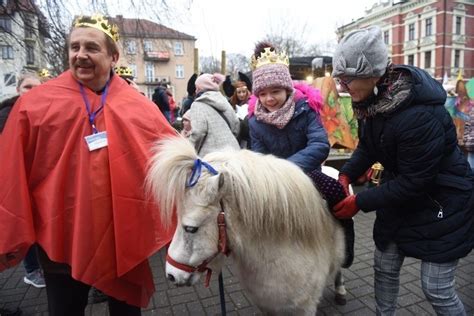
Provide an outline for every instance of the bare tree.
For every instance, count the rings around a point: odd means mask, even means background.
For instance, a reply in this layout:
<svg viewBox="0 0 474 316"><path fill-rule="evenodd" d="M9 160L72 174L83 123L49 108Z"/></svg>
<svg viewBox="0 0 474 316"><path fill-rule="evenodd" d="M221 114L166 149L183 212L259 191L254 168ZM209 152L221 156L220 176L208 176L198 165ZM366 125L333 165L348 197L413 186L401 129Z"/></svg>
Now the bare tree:
<svg viewBox="0 0 474 316"><path fill-rule="evenodd" d="M250 71L250 59L245 56L241 54L238 54L232 53L227 55L227 63L226 67L227 69L227 73L230 74L233 79L237 79L238 73L239 71L243 73L246 73Z"/></svg>
<svg viewBox="0 0 474 316"><path fill-rule="evenodd" d="M220 60L212 56L202 56L204 57L200 57L200 71L204 73L213 73L220 72L221 65Z"/></svg>
<svg viewBox="0 0 474 316"><path fill-rule="evenodd" d="M269 28L262 40L270 42L278 49L287 53L289 57L316 56L333 52L335 43L330 42L322 43L315 43L308 40L310 28L307 23L300 24L295 19L287 15L285 19L279 19L276 23L268 22Z"/></svg>
<svg viewBox="0 0 474 316"><path fill-rule="evenodd" d="M304 56L304 50L308 29L307 23L300 24L293 19L290 15L285 15L285 18L280 18L273 22L269 16L270 21L267 24L269 28L263 40L271 43L278 49L286 52L289 57Z"/></svg>

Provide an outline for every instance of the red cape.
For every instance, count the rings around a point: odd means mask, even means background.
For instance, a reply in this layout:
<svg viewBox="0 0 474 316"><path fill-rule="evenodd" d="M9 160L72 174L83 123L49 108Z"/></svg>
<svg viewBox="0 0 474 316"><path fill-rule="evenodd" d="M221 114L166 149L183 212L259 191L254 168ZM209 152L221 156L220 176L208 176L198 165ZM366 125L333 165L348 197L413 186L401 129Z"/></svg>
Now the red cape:
<svg viewBox="0 0 474 316"><path fill-rule="evenodd" d="M0 140L0 259L9 253L14 253L8 265L18 264L30 246L36 242L45 250L52 261L70 264L73 278L91 285L116 298L137 306L146 307L154 290L154 284L147 258L164 246L172 237L174 226L167 230L161 225L158 207L145 196L144 183L148 162L154 142L175 133L157 107L115 74L111 80L104 110L96 117L96 125L99 131L107 131L108 147L89 152L84 137L93 133L77 82L68 71L27 93L15 104ZM100 105L100 97L89 89L85 89L94 110Z"/></svg>

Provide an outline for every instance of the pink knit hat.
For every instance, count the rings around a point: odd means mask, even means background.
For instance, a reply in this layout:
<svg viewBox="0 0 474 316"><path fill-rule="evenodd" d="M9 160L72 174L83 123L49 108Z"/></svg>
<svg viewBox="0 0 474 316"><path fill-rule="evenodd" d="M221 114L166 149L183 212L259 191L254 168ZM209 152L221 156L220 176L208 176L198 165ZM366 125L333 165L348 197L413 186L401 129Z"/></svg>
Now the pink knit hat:
<svg viewBox="0 0 474 316"><path fill-rule="evenodd" d="M196 80L195 84L196 88L196 93L198 93L204 91L219 91L219 87L221 83L225 80L225 76L219 73L215 73L213 74L203 74L199 76Z"/></svg>
<svg viewBox="0 0 474 316"><path fill-rule="evenodd" d="M288 66L282 64L278 64L267 64L260 67L254 70L252 75L253 77L253 93L257 96L263 90L270 87L274 87L283 88L289 91L293 91L293 85L291 77Z"/></svg>

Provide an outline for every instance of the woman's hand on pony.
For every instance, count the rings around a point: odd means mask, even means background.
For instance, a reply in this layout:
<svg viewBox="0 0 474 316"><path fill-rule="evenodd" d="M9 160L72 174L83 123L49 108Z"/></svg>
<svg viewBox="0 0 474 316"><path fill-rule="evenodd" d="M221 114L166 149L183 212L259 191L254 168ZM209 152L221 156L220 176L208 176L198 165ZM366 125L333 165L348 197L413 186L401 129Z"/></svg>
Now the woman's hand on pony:
<svg viewBox="0 0 474 316"><path fill-rule="evenodd" d="M348 219L353 217L359 211L359 207L357 206L356 199L356 195L349 195L344 199L334 206L333 210L335 217L339 218L340 219Z"/></svg>

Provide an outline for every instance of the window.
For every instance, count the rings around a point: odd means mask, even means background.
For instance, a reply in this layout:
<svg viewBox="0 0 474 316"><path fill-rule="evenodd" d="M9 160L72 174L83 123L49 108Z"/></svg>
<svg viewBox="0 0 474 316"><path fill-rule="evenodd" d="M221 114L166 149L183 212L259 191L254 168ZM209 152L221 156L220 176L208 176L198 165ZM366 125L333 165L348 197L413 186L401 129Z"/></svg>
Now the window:
<svg viewBox="0 0 474 316"><path fill-rule="evenodd" d="M389 31L387 30L388 31L384 31L383 36L384 42L387 46L389 43Z"/></svg>
<svg viewBox="0 0 474 316"><path fill-rule="evenodd" d="M26 48L26 61L28 65L34 65L35 63L34 48L35 47L31 45L27 45Z"/></svg>
<svg viewBox="0 0 474 316"><path fill-rule="evenodd" d="M136 42L132 40L131 40L127 42L127 53L130 54L136 54Z"/></svg>
<svg viewBox="0 0 474 316"><path fill-rule="evenodd" d="M413 55L408 55L408 65L410 65L414 66L414 55L412 54Z"/></svg>
<svg viewBox="0 0 474 316"><path fill-rule="evenodd" d="M11 19L9 17L5 16L1 16L0 19L0 31L11 32L12 30L11 23Z"/></svg>
<svg viewBox="0 0 474 316"><path fill-rule="evenodd" d="M174 45L174 54L177 55L184 55L183 43L181 42L175 42Z"/></svg>
<svg viewBox="0 0 474 316"><path fill-rule="evenodd" d="M454 52L454 68L459 68L460 62L460 57L461 51L457 49Z"/></svg>
<svg viewBox="0 0 474 316"><path fill-rule="evenodd" d="M150 40L146 40L143 42L143 46L144 52L148 52L153 51L153 49L152 42Z"/></svg>
<svg viewBox="0 0 474 316"><path fill-rule="evenodd" d="M14 57L13 51L13 47L11 46L0 46L1 49L1 53L2 59L13 59Z"/></svg>
<svg viewBox="0 0 474 316"><path fill-rule="evenodd" d="M147 86L147 93L146 93L148 98L151 99L152 99L152 95L153 97L155 87L151 86Z"/></svg>
<svg viewBox="0 0 474 316"><path fill-rule="evenodd" d="M16 78L14 73L8 73L4 75L4 85L7 86L16 86Z"/></svg>
<svg viewBox="0 0 474 316"><path fill-rule="evenodd" d="M129 68L132 70L132 74L134 78L137 78L137 68L135 64L129 64Z"/></svg>
<svg viewBox="0 0 474 316"><path fill-rule="evenodd" d="M427 51L426 53L425 51L424 60L424 65L425 69L427 69L431 68L431 51Z"/></svg>
<svg viewBox="0 0 474 316"><path fill-rule="evenodd" d="M148 61L145 65L145 71L146 81L149 82L153 82L154 80L154 64L149 62Z"/></svg>
<svg viewBox="0 0 474 316"><path fill-rule="evenodd" d="M25 38L35 38L35 35L33 27L29 26L25 26Z"/></svg>
<svg viewBox="0 0 474 316"><path fill-rule="evenodd" d="M411 41L415 39L415 23L411 23L410 25L409 23L408 38Z"/></svg>
<svg viewBox="0 0 474 316"><path fill-rule="evenodd" d="M462 17L457 16L456 18L455 27L455 34L457 35L461 35L462 18Z"/></svg>
<svg viewBox="0 0 474 316"><path fill-rule="evenodd" d="M176 78L184 78L184 65L176 65L175 71L176 75Z"/></svg>
<svg viewBox="0 0 474 316"><path fill-rule="evenodd" d="M431 36L432 34L432 18L427 18L425 21L425 36Z"/></svg>

